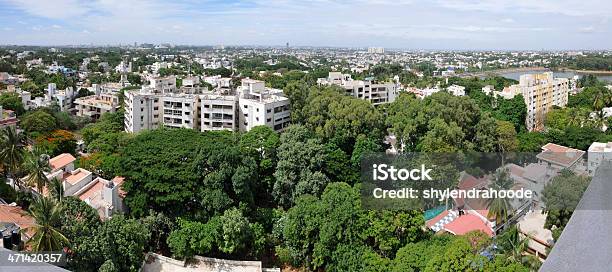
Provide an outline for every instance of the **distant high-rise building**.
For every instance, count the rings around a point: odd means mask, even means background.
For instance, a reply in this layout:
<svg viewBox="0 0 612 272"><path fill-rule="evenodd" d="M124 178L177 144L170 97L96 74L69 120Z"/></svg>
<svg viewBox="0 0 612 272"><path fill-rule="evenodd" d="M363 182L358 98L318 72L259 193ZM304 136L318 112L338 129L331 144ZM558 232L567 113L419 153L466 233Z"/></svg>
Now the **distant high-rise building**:
<svg viewBox="0 0 612 272"><path fill-rule="evenodd" d="M382 47L369 47L368 49L368 53L375 54L383 54L384 52L384 48Z"/></svg>
<svg viewBox="0 0 612 272"><path fill-rule="evenodd" d="M568 101L569 87L569 80L566 78L554 78L552 72L547 72L540 74L526 74L520 76L519 84L508 87L502 92L494 92L509 100L518 94L522 94L527 107L526 126L529 131L540 131L544 129L544 121L547 114L553 106L563 107L567 105Z"/></svg>
<svg viewBox="0 0 612 272"><path fill-rule="evenodd" d="M286 48L289 49L289 42L286 43Z"/></svg>

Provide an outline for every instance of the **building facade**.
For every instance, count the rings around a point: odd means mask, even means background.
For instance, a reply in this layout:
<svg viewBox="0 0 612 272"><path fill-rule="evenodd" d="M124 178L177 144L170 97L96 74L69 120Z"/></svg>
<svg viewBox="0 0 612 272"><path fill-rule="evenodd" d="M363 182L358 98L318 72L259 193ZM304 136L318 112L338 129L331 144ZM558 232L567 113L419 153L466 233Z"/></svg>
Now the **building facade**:
<svg viewBox="0 0 612 272"><path fill-rule="evenodd" d="M316 81L321 85L335 85L340 87L345 90L345 93L354 97L371 102L374 105L378 105L393 102L397 96L398 88L397 84L392 82L387 82L381 83L377 82L372 78L368 78L365 80L353 80L349 74L343 74L340 72L330 72L327 78L320 78Z"/></svg>
<svg viewBox="0 0 612 272"><path fill-rule="evenodd" d="M217 130L247 131L258 125L266 125L277 131L282 130L290 124L290 116L289 99L284 97L281 90L266 88L263 81L244 79L242 84L236 92L224 89L211 91L199 88L183 88L171 93L164 93L150 87L139 90L127 91L125 95L125 131L130 132L137 132L148 129L154 129L162 125L166 127L177 128L188 128L202 131Z"/></svg>
<svg viewBox="0 0 612 272"><path fill-rule="evenodd" d="M544 120L546 115L553 106L563 107L567 105L569 90L569 80L564 78L554 78L552 72L548 72L541 74L531 74L521 75L517 88L519 88L527 106L526 128L530 131L540 131L544 129Z"/></svg>

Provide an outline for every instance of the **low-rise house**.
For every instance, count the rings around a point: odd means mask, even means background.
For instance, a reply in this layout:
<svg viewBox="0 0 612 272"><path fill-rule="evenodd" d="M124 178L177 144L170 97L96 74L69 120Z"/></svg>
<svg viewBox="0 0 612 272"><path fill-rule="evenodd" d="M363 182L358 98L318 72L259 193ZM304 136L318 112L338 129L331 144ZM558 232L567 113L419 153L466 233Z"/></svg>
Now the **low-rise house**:
<svg viewBox="0 0 612 272"><path fill-rule="evenodd" d="M17 248L22 245L23 242L27 242L33 235L32 230L24 231L35 225L34 219L24 210L13 203L11 204L0 204L0 236L0 247L10 249ZM10 245L5 244L2 238L6 236L11 236Z"/></svg>
<svg viewBox="0 0 612 272"><path fill-rule="evenodd" d="M125 178L120 177L116 177L109 181L99 177L98 177L73 194L75 196L94 208L99 214L102 219L108 218L117 213L123 213L125 209L123 202L123 198L125 194L121 188Z"/></svg>
<svg viewBox="0 0 612 272"><path fill-rule="evenodd" d="M456 235L462 235L472 231L481 231L490 237L494 236L495 221L494 218L489 218L486 200L482 199L472 199L454 198L455 209L447 210L426 222L426 225L435 232L444 231ZM486 178L477 178L462 171L458 185L458 190L483 189L488 188L489 182Z"/></svg>
<svg viewBox="0 0 612 272"><path fill-rule="evenodd" d="M465 96L465 87L453 84L453 85L450 86L446 88L447 92L455 96Z"/></svg>
<svg viewBox="0 0 612 272"><path fill-rule="evenodd" d="M593 142L588 150L588 155L587 168L589 175L593 176L600 164L601 166L602 161L607 161L612 160L612 142L603 143L601 142Z"/></svg>
<svg viewBox="0 0 612 272"><path fill-rule="evenodd" d="M18 122L18 119L14 111L8 110L3 109L1 105L0 108L0 129L2 129L6 127L16 127Z"/></svg>
<svg viewBox="0 0 612 272"><path fill-rule="evenodd" d="M584 151L567 147L551 143L548 143L542 147L542 152L536 156L539 162L548 164L547 165L549 175L554 175L561 170L566 169L574 171L579 173L586 170L585 168L583 156L587 153Z"/></svg>

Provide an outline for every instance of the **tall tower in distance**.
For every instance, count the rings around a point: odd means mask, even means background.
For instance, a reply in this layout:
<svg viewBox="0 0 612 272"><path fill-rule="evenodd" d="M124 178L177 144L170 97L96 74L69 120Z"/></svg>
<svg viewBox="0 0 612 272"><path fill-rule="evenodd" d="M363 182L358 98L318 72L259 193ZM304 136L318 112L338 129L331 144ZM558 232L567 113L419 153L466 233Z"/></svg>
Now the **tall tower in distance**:
<svg viewBox="0 0 612 272"><path fill-rule="evenodd" d="M286 45L286 49L289 49L289 42L287 42Z"/></svg>

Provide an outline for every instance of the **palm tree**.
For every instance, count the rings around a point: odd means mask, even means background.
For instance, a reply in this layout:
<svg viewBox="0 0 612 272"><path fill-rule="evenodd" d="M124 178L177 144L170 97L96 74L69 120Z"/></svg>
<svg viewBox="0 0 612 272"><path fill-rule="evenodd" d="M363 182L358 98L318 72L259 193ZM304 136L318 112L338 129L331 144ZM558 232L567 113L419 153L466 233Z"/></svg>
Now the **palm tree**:
<svg viewBox="0 0 612 272"><path fill-rule="evenodd" d="M59 202L62 202L64 193L64 188L62 182L57 178L53 178L49 183L49 191L51 196L56 200Z"/></svg>
<svg viewBox="0 0 612 272"><path fill-rule="evenodd" d="M517 226L516 225L506 231L508 232L503 235L508 238L505 239L507 244L507 248L505 248L508 260L512 262L516 262L520 263L529 267L531 271L537 271L541 263L538 258L532 255L526 255L525 253L529 247L529 243L531 239L528 236L522 237L521 236Z"/></svg>
<svg viewBox="0 0 612 272"><path fill-rule="evenodd" d="M512 208L509 198L498 198L489 198L488 205L489 210L487 216L490 217L495 217L495 221L498 226L508 218L509 213ZM511 188L514 182L509 176L507 168L496 172L495 176L495 180L491 186L494 190L507 190Z"/></svg>
<svg viewBox="0 0 612 272"><path fill-rule="evenodd" d="M3 167L7 172L8 176L12 179L16 190L17 189L19 181L17 177L17 172L24 159L25 153L25 147L27 143L27 140L24 134L20 133L13 127L9 126L0 131L0 163L2 163Z"/></svg>
<svg viewBox="0 0 612 272"><path fill-rule="evenodd" d="M34 150L27 157L24 163L24 167L28 174L25 179L27 185L31 187L36 187L39 193L42 195L44 189L49 182L46 172L47 173L52 170L49 164L49 156L45 154L41 154L38 150Z"/></svg>
<svg viewBox="0 0 612 272"><path fill-rule="evenodd" d="M31 247L32 251L55 251L60 250L69 243L68 239L53 226L59 225L61 208L53 198L39 197L30 206L28 212L29 215L34 218L36 224L24 230L25 231L33 231L34 234L27 244Z"/></svg>
<svg viewBox="0 0 612 272"><path fill-rule="evenodd" d="M488 206L488 212L487 217L495 217L495 221L497 225L501 224L503 222L508 218L509 212L511 210L511 206L510 202L508 198L501 198L493 198L489 199ZM499 188L495 188L493 189L500 190Z"/></svg>

